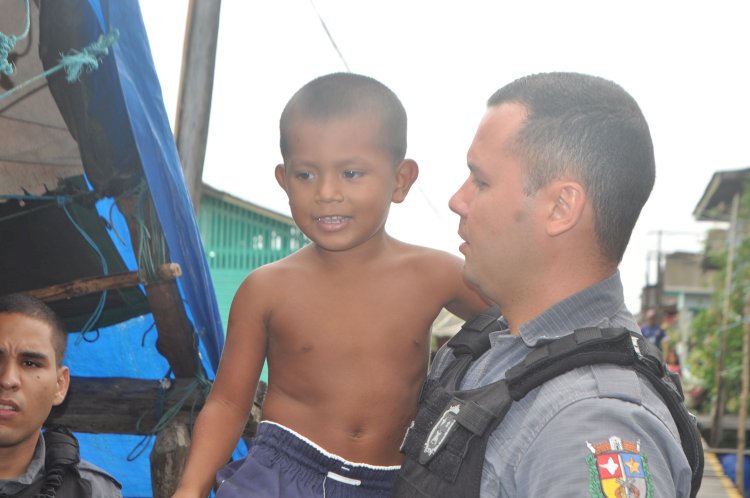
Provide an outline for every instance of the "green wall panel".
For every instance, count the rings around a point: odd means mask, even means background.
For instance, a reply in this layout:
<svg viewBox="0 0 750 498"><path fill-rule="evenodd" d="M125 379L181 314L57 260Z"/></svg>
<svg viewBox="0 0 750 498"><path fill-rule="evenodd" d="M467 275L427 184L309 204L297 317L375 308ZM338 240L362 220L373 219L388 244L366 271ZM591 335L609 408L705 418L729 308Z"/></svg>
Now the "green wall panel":
<svg viewBox="0 0 750 498"><path fill-rule="evenodd" d="M254 269L282 258L302 247L309 241L296 226L291 218L281 215L269 216L258 210L204 194L201 200L198 222L217 298L218 305L225 332L232 301L237 290L246 276ZM265 364L260 378L267 381L267 368Z"/></svg>

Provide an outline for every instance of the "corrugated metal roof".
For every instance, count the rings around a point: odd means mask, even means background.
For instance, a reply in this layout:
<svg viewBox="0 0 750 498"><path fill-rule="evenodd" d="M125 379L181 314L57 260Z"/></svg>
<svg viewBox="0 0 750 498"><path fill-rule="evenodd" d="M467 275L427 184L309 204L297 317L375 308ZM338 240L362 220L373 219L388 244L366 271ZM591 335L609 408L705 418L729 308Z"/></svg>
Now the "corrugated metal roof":
<svg viewBox="0 0 750 498"><path fill-rule="evenodd" d="M699 221L730 221L730 211L733 197L741 191L743 183L750 175L750 168L720 171L715 172L702 197L693 212L694 217Z"/></svg>
<svg viewBox="0 0 750 498"><path fill-rule="evenodd" d="M296 226L294 220L289 216L258 205L223 191L221 191L203 182L203 187L202 194L216 198L228 203L236 205L250 211L256 212L273 219L282 222L291 226Z"/></svg>

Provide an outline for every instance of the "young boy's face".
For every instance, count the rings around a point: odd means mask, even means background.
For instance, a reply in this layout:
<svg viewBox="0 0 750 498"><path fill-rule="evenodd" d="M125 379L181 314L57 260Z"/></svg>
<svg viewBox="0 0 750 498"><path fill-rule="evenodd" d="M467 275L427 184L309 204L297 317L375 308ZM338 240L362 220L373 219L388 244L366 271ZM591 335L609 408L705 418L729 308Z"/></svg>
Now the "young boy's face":
<svg viewBox="0 0 750 498"><path fill-rule="evenodd" d="M368 115L357 115L336 117L324 120L298 119L291 122L287 130L287 152L284 165L276 166L276 178L288 196L293 218L302 231L317 245L327 250L340 251L360 246L383 232L391 202L402 202L416 176L416 164L408 159L394 166L391 153L383 144L380 131L380 119Z"/></svg>

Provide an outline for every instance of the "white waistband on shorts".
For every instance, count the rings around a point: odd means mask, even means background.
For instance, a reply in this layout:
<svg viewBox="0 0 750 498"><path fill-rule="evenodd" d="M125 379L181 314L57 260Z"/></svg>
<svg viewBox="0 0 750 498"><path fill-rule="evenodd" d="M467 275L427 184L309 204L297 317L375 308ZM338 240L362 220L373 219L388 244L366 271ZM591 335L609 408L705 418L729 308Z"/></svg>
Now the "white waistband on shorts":
<svg viewBox="0 0 750 498"><path fill-rule="evenodd" d="M259 422L259 424L267 424L275 426L288 432L312 447L327 457L337 460L344 464L352 466L361 467L373 470L382 471L391 471L400 469L400 465L392 466L377 466L364 463L359 463L351 462L339 456L329 452L304 436L291 429L273 421L265 420Z"/></svg>

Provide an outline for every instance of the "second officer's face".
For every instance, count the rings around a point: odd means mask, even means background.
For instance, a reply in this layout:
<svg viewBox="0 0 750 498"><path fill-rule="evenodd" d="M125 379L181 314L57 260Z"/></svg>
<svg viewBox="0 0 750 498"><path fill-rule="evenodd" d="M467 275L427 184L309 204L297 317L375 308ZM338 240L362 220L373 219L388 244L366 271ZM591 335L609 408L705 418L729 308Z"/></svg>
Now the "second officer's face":
<svg viewBox="0 0 750 498"><path fill-rule="evenodd" d="M2 312L0 316L0 449L22 445L36 445L40 430L52 407L61 404L65 397L69 382L68 367L58 366L51 328L46 322L16 312Z"/></svg>

